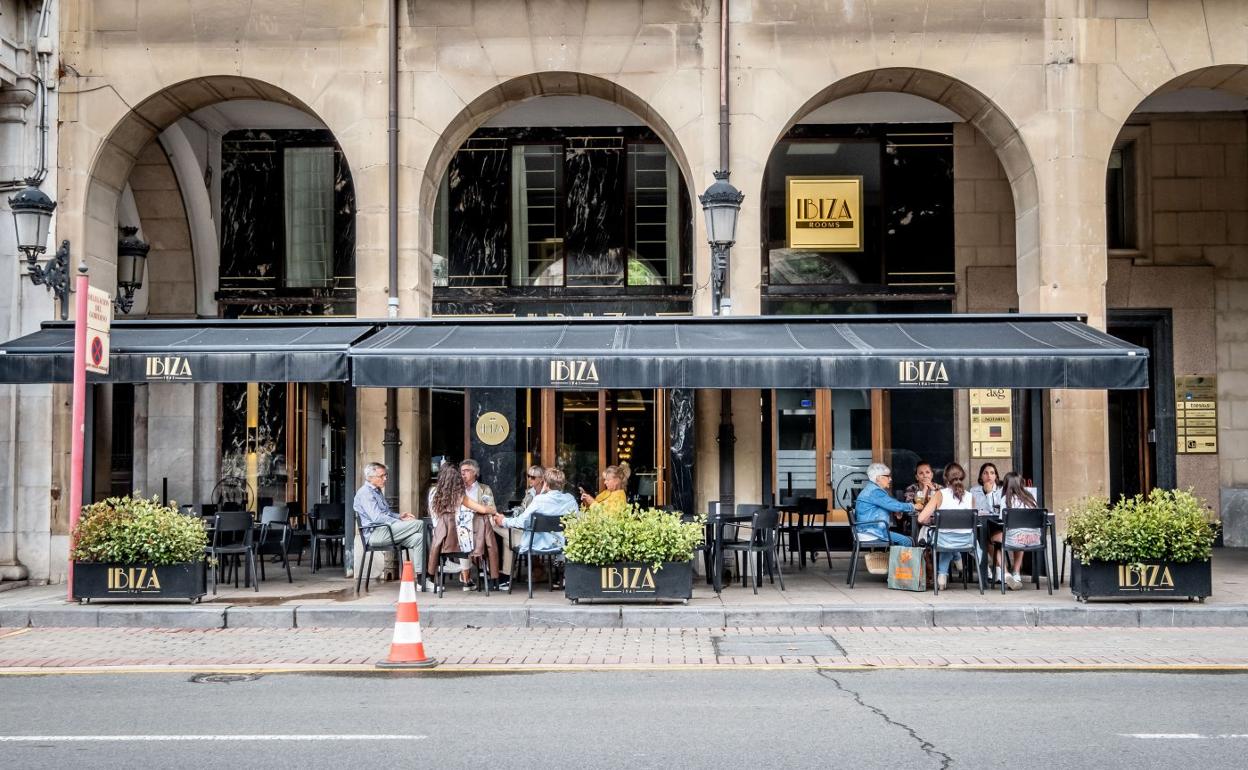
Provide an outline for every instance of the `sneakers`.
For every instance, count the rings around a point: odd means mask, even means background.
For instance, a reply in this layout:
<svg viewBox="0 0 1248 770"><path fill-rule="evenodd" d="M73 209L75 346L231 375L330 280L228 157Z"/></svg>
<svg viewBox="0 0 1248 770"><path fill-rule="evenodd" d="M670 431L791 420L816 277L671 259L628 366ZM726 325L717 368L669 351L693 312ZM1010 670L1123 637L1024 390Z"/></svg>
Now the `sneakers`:
<svg viewBox="0 0 1248 770"><path fill-rule="evenodd" d="M436 591L436 584L431 580L425 579L423 583L417 582L416 587L417 592L432 592Z"/></svg>
<svg viewBox="0 0 1248 770"><path fill-rule="evenodd" d="M1009 589L1013 590L1017 590L1021 588L1022 584L1019 573L1013 573L1006 578L1006 584Z"/></svg>
<svg viewBox="0 0 1248 770"><path fill-rule="evenodd" d="M1003 580L1003 570L999 565L995 570L995 583L1001 583Z"/></svg>
<svg viewBox="0 0 1248 770"><path fill-rule="evenodd" d="M948 579L948 575L944 574L940 574L937 578L937 583L938 589L943 590L947 587Z"/></svg>

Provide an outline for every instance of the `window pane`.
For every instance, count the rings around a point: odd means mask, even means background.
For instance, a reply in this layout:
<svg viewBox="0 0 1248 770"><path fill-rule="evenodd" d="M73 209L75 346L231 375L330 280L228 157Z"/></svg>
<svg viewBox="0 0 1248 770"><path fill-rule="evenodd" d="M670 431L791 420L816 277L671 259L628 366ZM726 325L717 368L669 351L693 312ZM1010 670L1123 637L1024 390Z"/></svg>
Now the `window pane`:
<svg viewBox="0 0 1248 770"><path fill-rule="evenodd" d="M513 239L512 284L518 286L561 286L564 282L564 262L563 241L559 228L559 213L562 158L562 146L553 145L518 145L512 147L512 229Z"/></svg>
<svg viewBox="0 0 1248 770"><path fill-rule="evenodd" d="M628 171L629 196L632 202L632 224L629 240L628 285L667 285L680 283L679 173L670 154L662 144L633 144L629 146Z"/></svg>
<svg viewBox="0 0 1248 770"><path fill-rule="evenodd" d="M334 149L330 147L286 148L284 155L284 191L286 240L285 261L285 286L290 287L330 287L333 282L334 162Z"/></svg>

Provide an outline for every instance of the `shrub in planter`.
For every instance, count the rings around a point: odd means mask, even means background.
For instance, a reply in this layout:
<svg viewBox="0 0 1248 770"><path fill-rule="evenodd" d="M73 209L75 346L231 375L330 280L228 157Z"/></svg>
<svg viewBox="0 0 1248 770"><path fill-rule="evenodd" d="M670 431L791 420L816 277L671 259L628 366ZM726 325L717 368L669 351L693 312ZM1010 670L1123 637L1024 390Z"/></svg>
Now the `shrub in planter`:
<svg viewBox="0 0 1248 770"><path fill-rule="evenodd" d="M174 596L194 599L203 595L205 549L208 537L199 519L179 514L175 504L162 506L158 499L126 496L109 498L84 507L80 521L73 533L71 555L75 563L74 594L80 598L151 596Z"/></svg>
<svg viewBox="0 0 1248 770"><path fill-rule="evenodd" d="M688 599L692 594L692 550L704 541L705 520L683 522L679 514L635 506L596 504L585 511L564 517L566 544L564 550L567 566L565 574L565 595L574 601L580 598L621 598Z"/></svg>
<svg viewBox="0 0 1248 770"><path fill-rule="evenodd" d="M1088 498L1071 509L1068 521L1066 541L1071 546L1074 559L1072 570L1072 590L1083 599L1089 596L1136 596L1143 594L1201 597L1210 596L1211 580L1209 561L1219 525L1212 520L1206 502L1189 491L1153 489L1147 496L1124 497L1111 506L1107 498Z"/></svg>

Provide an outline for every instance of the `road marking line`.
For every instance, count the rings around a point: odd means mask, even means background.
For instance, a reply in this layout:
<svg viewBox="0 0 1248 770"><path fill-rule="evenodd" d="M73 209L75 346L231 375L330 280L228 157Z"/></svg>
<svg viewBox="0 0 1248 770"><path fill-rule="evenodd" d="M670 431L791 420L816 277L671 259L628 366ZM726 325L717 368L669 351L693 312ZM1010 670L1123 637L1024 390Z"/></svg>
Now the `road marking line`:
<svg viewBox="0 0 1248 770"><path fill-rule="evenodd" d="M1125 737L1129 737L1147 740L1207 740L1230 739L1248 739L1248 734L1215 734L1181 733L1136 733L1134 734L1119 734Z"/></svg>
<svg viewBox="0 0 1248 770"><path fill-rule="evenodd" d="M0 742L20 743L25 742L182 742L202 741L210 742L221 741L385 741L426 740L427 735L379 734L342 734L260 735L250 734L228 735L217 735L54 735L0 736Z"/></svg>

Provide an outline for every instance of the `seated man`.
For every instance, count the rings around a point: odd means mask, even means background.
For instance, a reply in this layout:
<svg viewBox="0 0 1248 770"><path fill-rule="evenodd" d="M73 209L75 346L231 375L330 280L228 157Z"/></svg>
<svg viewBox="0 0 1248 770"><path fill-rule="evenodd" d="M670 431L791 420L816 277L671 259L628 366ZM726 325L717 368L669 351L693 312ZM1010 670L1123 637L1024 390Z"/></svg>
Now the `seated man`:
<svg viewBox="0 0 1248 770"><path fill-rule="evenodd" d="M891 469L882 463L873 463L866 469L869 482L856 499L854 509L857 526L856 535L874 534L877 539L899 545L908 546L912 545L912 539L908 536L888 529L890 514L894 512L910 513L915 511L914 504L895 500L888 492L888 488L891 484Z"/></svg>
<svg viewBox="0 0 1248 770"><path fill-rule="evenodd" d="M578 511L577 500L570 494L563 491L566 481L563 471L557 468L549 468L544 470L542 490L520 514L510 517L505 517L501 514L495 514L494 523L501 527L523 530L529 522L531 517L536 515L560 517ZM535 533L527 532L522 536L519 553L528 553L533 550L540 552L563 548L566 541L562 532L547 532Z"/></svg>
<svg viewBox="0 0 1248 770"><path fill-rule="evenodd" d="M409 550L418 564L423 564L424 524L410 513L396 514L390 509L383 492L387 476L387 469L384 464L373 462L367 464L363 470L365 481L354 497L353 507L361 526L389 525L394 543ZM376 528L369 533L369 545L386 546L393 544L384 528ZM434 589L433 583L426 578L425 584L416 586L418 591Z"/></svg>

